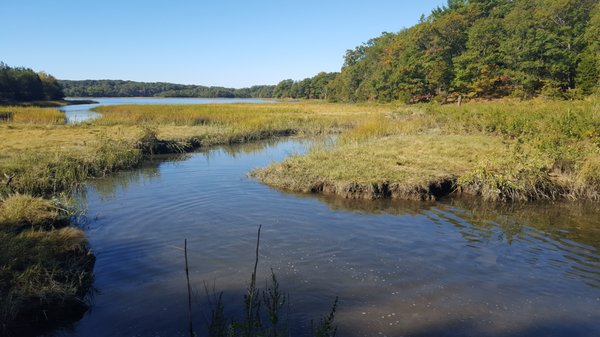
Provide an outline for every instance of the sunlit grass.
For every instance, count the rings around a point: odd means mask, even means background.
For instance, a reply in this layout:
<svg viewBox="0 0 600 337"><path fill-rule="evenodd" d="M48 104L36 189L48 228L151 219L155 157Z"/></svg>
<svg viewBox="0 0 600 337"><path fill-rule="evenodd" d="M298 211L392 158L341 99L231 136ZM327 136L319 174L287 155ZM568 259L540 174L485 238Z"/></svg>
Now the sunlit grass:
<svg viewBox="0 0 600 337"><path fill-rule="evenodd" d="M51 201L43 198L20 194L14 194L0 200L0 226L4 230L9 230L23 226L37 227L47 225L51 225L59 220L63 215L60 211L60 207Z"/></svg>
<svg viewBox="0 0 600 337"><path fill-rule="evenodd" d="M335 146L329 149L318 148L304 157L295 157L254 173L258 178L273 186L296 191L322 191L352 197L378 198L388 196L402 198L429 198L439 187L439 181L453 182L453 190L479 195L488 200L527 200L569 198L598 199L600 195L599 181L600 135L600 99L592 98L586 101L571 102L557 101L544 101L471 103L460 106L430 104L395 107L389 112L371 114L357 122L357 126L343 133ZM395 166L390 164L397 155L406 158ZM475 154L479 160L469 160L469 154Z"/></svg>
<svg viewBox="0 0 600 337"><path fill-rule="evenodd" d="M17 191L37 193L47 184L46 192L68 188L72 183L61 184L43 179L50 171L61 173L53 175L65 181L81 181L90 175L105 174L119 168L137 165L145 152L183 151L221 144L245 143L279 136L300 135L340 134L333 151L321 149L322 155L311 165L338 164L332 172L349 172L338 184L349 184L354 173L354 183L368 183L353 167L361 167L380 174L378 178L414 188L422 172L433 166L456 178L456 186L481 195L488 199L585 198L598 198L597 167L600 143L600 124L599 99L592 98L585 101L570 102L558 101L518 101L471 103L461 106L428 104L411 106L387 104L348 105L312 102L264 104L196 105L140 105L106 106L98 108L103 117L86 125L70 126L35 126L24 124L0 125L0 132L4 137L4 151L0 155L0 169L11 172L20 167L33 167L32 171L24 170L14 178ZM412 175L399 176L391 167L377 169L376 157L359 154L378 151L381 146L395 148L405 145L403 136L415 136L414 143L433 150L439 148L440 141L448 147L445 151L477 151L481 161L463 163L460 174L442 163L424 158L413 167ZM511 145L511 151L498 155L490 143L476 149L470 136L481 136ZM298 180L292 189L309 190L308 186L302 186L292 169L278 173ZM352 163L335 160L344 151L354 155ZM40 182L38 186L17 183L21 179ZM430 156L460 158L456 155L441 152ZM69 166L80 167L74 170L58 163L69 157ZM153 137L144 138L144 133L151 129ZM106 143L112 143L111 151L107 150ZM458 144L454 136L464 139ZM399 144L390 143L390 139L396 139ZM420 154L407 152L408 157Z"/></svg>
<svg viewBox="0 0 600 337"><path fill-rule="evenodd" d="M316 147L305 156L294 156L264 169L258 169L253 174L267 184L290 190L306 192L322 192L342 195L351 198L375 198L428 199L436 197L434 189L440 189L447 183L451 184L471 168L487 158L509 156L511 150L498 138L484 136L430 135L397 135L360 142L347 143L330 148Z"/></svg>
<svg viewBox="0 0 600 337"><path fill-rule="evenodd" d="M64 125L63 113L53 109L0 107L0 226L0 261L10 261L0 267L0 319L13 319L19 310L35 301L46 306L65 300L80 301L82 293L91 282L92 256L88 254L83 233L75 228L57 229L65 218L63 210L49 199L61 192L72 190L88 179L138 165L150 154L168 152L182 152L215 145L238 144L290 135L311 136L337 134L337 139L330 144L317 146L303 156L293 156L283 162L255 171L253 175L270 185L294 191L338 194L348 198L377 198L432 199L453 193L468 193L485 199L506 201L567 198L600 199L600 99L593 98L586 101L568 102L543 101L480 103L469 103L462 106L371 104L349 105L312 102L263 104L199 105L143 105L105 106L98 109L102 118L79 125Z"/></svg>
<svg viewBox="0 0 600 337"><path fill-rule="evenodd" d="M65 123L65 116L63 112L57 109L51 108L30 107L4 106L0 106L0 124L24 124L47 125L57 125Z"/></svg>

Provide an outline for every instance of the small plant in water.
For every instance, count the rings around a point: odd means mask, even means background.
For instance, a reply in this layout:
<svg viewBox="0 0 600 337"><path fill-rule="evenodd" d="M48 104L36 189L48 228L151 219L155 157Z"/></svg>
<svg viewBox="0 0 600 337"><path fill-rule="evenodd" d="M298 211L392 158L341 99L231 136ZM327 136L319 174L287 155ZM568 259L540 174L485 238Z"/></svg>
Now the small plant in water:
<svg viewBox="0 0 600 337"><path fill-rule="evenodd" d="M250 283L244 296L244 313L242 321L226 317L223 301L223 292L217 293L215 289L209 289L208 285L203 283L210 308L210 314L207 319L207 336L212 337L282 337L291 335L288 322L289 310L289 296L281 291L279 282L272 268L270 279L266 283L265 290L259 289L256 284L261 225L259 226L257 240L255 263ZM317 324L311 321L311 332L314 337L335 337L337 330L337 326L334 321L338 303L337 296L327 316L321 318ZM190 328L190 336L196 336L195 332Z"/></svg>

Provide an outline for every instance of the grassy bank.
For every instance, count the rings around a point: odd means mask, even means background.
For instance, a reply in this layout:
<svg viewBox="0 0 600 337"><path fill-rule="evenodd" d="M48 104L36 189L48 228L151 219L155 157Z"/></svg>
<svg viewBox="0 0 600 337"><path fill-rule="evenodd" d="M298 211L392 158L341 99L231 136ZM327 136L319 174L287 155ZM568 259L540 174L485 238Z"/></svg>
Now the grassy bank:
<svg viewBox="0 0 600 337"><path fill-rule="evenodd" d="M271 185L291 190L335 193L349 197L372 198L386 197L418 199L434 198L456 191L477 195L489 200L578 199L597 199L600 194L600 99L574 102L546 101L470 103L460 106L431 104L414 106L365 104L349 105L312 102L268 104L184 105L140 105L106 106L98 108L103 117L88 124L69 126L54 122L51 111L21 108L13 116L28 116L0 124L4 150L0 155L0 171L14 177L9 186L2 187L3 192L25 192L37 195L50 194L73 187L87 178L138 165L145 155L161 152L182 152L215 145L243 143L280 136L299 135L341 134L332 146L315 148L306 157L295 157L255 172L255 176Z"/></svg>
<svg viewBox="0 0 600 337"><path fill-rule="evenodd" d="M0 123L11 125L16 124L39 125L60 125L65 123L65 116L61 111L51 108L31 107L9 106L0 106Z"/></svg>
<svg viewBox="0 0 600 337"><path fill-rule="evenodd" d="M600 199L600 100L596 99L575 102L551 101L504 102L500 103L471 103L458 106L432 104L393 108L391 113L373 114L340 137L334 146L315 148L305 157L293 157L263 169L254 170L253 175L269 185L292 191L330 193L352 198L371 198L430 199L452 194L465 193L482 197L487 200L586 199Z"/></svg>
<svg viewBox="0 0 600 337"><path fill-rule="evenodd" d="M511 152L500 139L485 136L429 135L402 135L400 136L387 136L364 141L339 144L332 147L316 147L304 156L294 156L281 163L254 172L255 176L267 184L290 190L305 192L319 192L329 194L337 194L347 198L433 199L449 193L459 177L467 173L469 168L485 158L509 156Z"/></svg>
<svg viewBox="0 0 600 337"><path fill-rule="evenodd" d="M0 331L4 335L8 335L33 332L43 326L45 322L53 320L67 320L73 315L80 317L85 311L86 306L83 299L92 282L92 271L95 259L88 249L84 233L78 228L69 227L69 211L61 204L55 201L18 194L13 195L0 199L0 260L2 264L0 268Z"/></svg>
<svg viewBox="0 0 600 337"><path fill-rule="evenodd" d="M313 135L336 133L352 128L370 115L379 113L388 107L376 105L341 105L312 103L308 104L256 104L175 106L153 105L143 106L139 105L103 107L98 110L103 117L90 123L77 125L63 125L43 116L50 113L62 116L61 112L53 109L11 108L13 116L24 115L30 118L14 118L0 123L0 136L3 140L3 150L0 154L0 172L12 177L10 184L0 185L0 193L16 192L37 195L49 195L75 187L89 177L102 176L116 170L138 165L145 156L154 153L181 152L216 145L245 143L279 136L300 135Z"/></svg>

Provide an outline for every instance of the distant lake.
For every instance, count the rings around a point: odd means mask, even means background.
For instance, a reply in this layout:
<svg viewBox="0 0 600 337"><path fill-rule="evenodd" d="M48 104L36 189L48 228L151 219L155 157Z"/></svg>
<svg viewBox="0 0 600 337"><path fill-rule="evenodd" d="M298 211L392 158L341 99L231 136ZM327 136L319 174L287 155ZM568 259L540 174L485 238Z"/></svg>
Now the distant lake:
<svg viewBox="0 0 600 337"><path fill-rule="evenodd" d="M219 98L173 98L151 97L109 97L93 98L87 97L83 98L73 97L67 97L66 100L76 100L81 99L92 100L99 103L95 104L71 105L62 107L59 109L65 112L67 123L72 124L87 121L99 117L100 115L92 111L93 108L106 105L119 105L132 104L149 105L162 104L166 105L171 104L220 104L243 103L268 103L273 101L258 99L241 99Z"/></svg>

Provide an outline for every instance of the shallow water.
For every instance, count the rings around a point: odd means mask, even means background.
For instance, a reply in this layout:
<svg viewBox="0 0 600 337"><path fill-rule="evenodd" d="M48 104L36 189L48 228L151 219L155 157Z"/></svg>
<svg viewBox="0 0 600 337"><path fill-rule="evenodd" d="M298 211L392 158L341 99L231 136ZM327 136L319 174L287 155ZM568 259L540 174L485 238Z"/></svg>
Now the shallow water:
<svg viewBox="0 0 600 337"><path fill-rule="evenodd" d="M269 101L258 99L240 99L218 98L174 98L152 97L114 97L92 98L76 98L68 97L67 100L87 99L99 102L94 104L67 105L58 109L65 112L66 120L68 124L80 123L100 117L101 116L90 109L103 105L139 104L147 105L150 104L215 104L238 103L264 103Z"/></svg>
<svg viewBox="0 0 600 337"><path fill-rule="evenodd" d="M274 269L283 287L291 296L290 320L293 336L307 336L311 321L325 314L336 295L340 300L337 319L340 336L600 336L600 208L596 205L559 203L496 207L471 201L449 201L434 203L347 200L331 197L291 194L274 190L246 176L250 170L304 151L309 143L297 139L230 147L153 161L141 168L90 182L80 199L87 205L87 232L97 258L95 290L90 311L69 330L56 332L61 336L187 336L186 287L184 269L183 242L187 237L194 294L194 324L203 336L206 311L203 280L223 291L228 312L235 316L241 307L242 295L251 275L257 228L262 225L258 284L263 286L270 267Z"/></svg>

